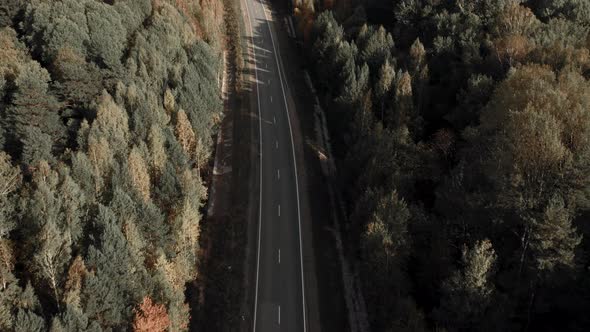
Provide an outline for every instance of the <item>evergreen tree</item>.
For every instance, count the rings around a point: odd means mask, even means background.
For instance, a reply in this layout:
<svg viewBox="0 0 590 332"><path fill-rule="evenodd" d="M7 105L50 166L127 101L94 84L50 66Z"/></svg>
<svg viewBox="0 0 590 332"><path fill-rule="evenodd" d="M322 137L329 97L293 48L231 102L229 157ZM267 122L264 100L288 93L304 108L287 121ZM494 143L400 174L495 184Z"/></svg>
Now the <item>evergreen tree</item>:
<svg viewBox="0 0 590 332"><path fill-rule="evenodd" d="M24 149L28 151L33 151L38 148L34 144L40 142L36 140L32 141L33 137L39 133L44 134L44 145L53 147L60 144L65 134L65 127L61 124L58 112L59 107L57 102L54 97L48 94L48 83L50 79L48 72L37 63L33 61L25 65L21 70L15 81L16 91L13 96L11 104L6 111L6 126L10 131L9 140L7 143L8 150L17 153ZM47 154L46 148L41 150L43 155ZM28 129L31 127L35 129Z"/></svg>
<svg viewBox="0 0 590 332"><path fill-rule="evenodd" d="M129 304L139 300L139 292L144 285L145 272L142 267L134 264L126 240L119 227L116 217L110 209L99 205L98 214L94 222L97 228L102 230L98 246L91 245L88 250L87 264L95 267L94 272L90 273L85 279L82 296L82 301L84 309L90 319L98 321L103 328L121 328L131 321L132 309ZM96 294L104 294L98 298Z"/></svg>
<svg viewBox="0 0 590 332"><path fill-rule="evenodd" d="M121 65L121 59L125 45L127 33L121 21L119 13L110 5L93 1L86 1L86 16L89 35L88 48L89 46L89 53L96 63L116 71Z"/></svg>
<svg viewBox="0 0 590 332"><path fill-rule="evenodd" d="M379 77L374 89L376 97L379 102L379 115L382 122L384 119L384 112L386 105L387 101L391 99L392 92L394 83L396 78L395 75L396 75L394 66L391 64L389 60L385 60L381 67L379 71Z"/></svg>
<svg viewBox="0 0 590 332"><path fill-rule="evenodd" d="M556 266L561 265L573 268L575 263L575 249L581 242L582 236L577 234L575 227L573 225L573 219L562 198L558 196L554 196L549 202L544 212L541 220L532 220L531 241L531 246L538 270L553 270Z"/></svg>
<svg viewBox="0 0 590 332"><path fill-rule="evenodd" d="M16 332L43 332L47 329L43 318L30 311L21 309L17 313L13 329Z"/></svg>
<svg viewBox="0 0 590 332"><path fill-rule="evenodd" d="M454 273L443 285L442 292L441 306L437 311L436 315L441 322L446 326L454 330L473 329L477 329L486 310L492 301L494 290L493 285L490 280L496 259L496 255L491 243L489 240L477 241L472 248L464 246L462 252L462 268Z"/></svg>

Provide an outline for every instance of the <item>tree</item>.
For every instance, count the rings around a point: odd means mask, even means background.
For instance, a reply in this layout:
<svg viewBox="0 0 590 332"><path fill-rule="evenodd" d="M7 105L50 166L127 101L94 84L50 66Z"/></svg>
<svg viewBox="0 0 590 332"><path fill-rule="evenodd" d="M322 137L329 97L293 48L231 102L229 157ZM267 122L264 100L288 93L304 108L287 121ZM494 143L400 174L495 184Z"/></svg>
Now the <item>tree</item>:
<svg viewBox="0 0 590 332"><path fill-rule="evenodd" d="M56 79L55 86L57 93L66 104L70 107L83 110L82 115L88 115L91 102L101 94L101 88L102 78L100 72L97 67L86 62L84 54L70 47L66 46L57 50L57 53L51 67L53 76ZM80 116L80 114L75 114L75 116Z"/></svg>
<svg viewBox="0 0 590 332"><path fill-rule="evenodd" d="M18 311L14 325L14 332L42 332L46 330L46 326L43 318L30 311L22 309Z"/></svg>
<svg viewBox="0 0 590 332"><path fill-rule="evenodd" d="M146 296L136 310L133 324L133 331L138 332L165 332L169 328L170 322L166 309L163 304L155 304L149 296Z"/></svg>
<svg viewBox="0 0 590 332"><path fill-rule="evenodd" d="M71 332L75 331L90 332L101 332L103 331L97 321L90 321L86 314L77 307L68 305L63 313L58 316L54 316L53 320L51 325L50 332Z"/></svg>
<svg viewBox="0 0 590 332"><path fill-rule="evenodd" d="M364 281L367 294L371 300L372 320L383 323L386 319L389 311L396 307L400 297L406 294L404 287L406 277L402 270L403 262L408 254L408 246L407 225L410 218L410 213L404 201L400 199L397 193L393 192L380 199L361 239L362 256L364 263Z"/></svg>
<svg viewBox="0 0 590 332"><path fill-rule="evenodd" d="M127 325L131 320L132 313L128 304L140 300L139 292L145 284L145 271L142 266L134 264L125 238L117 222L117 218L109 208L101 205L98 209L98 214L94 221L96 225L101 231L98 243L89 247L87 258L87 264L95 267L94 271L88 274L84 281L82 296L83 308L90 319L98 321L103 328L120 328ZM105 296L95 296L101 293Z"/></svg>
<svg viewBox="0 0 590 332"><path fill-rule="evenodd" d="M581 0L559 0L555 1L543 0L536 0L531 2L538 16L543 18L554 17L562 17L575 22L579 25L589 26L590 24L589 16L590 12L590 5L587 1Z"/></svg>
<svg viewBox="0 0 590 332"><path fill-rule="evenodd" d="M128 171L131 178L131 183L142 199L146 202L150 201L151 185L150 178L147 167L144 160L142 156L136 147L134 147L129 155L127 162L128 167Z"/></svg>
<svg viewBox="0 0 590 332"><path fill-rule="evenodd" d="M380 118L383 122L384 118L384 112L386 105L386 101L390 99L391 94L394 82L396 78L395 75L396 75L394 66L390 62L387 58L382 65L379 71L379 77L374 89L376 97L379 102L380 110Z"/></svg>
<svg viewBox="0 0 590 332"><path fill-rule="evenodd" d="M197 144L196 137L191 124L185 112L182 109L177 112L176 116L176 120L175 131L177 139L185 153L190 159L197 156L196 154Z"/></svg>
<svg viewBox="0 0 590 332"><path fill-rule="evenodd" d="M107 4L93 1L86 1L86 14L89 36L88 46L90 55L98 65L106 67L113 70L117 70L121 65L121 59L126 42L127 32L123 26L120 15L113 7Z"/></svg>
<svg viewBox="0 0 590 332"><path fill-rule="evenodd" d="M554 196L549 202L545 209L541 220L533 220L533 229L531 232L531 247L539 270L552 270L560 265L574 268L575 249L582 242L582 236L577 234L576 230L572 223L573 219L572 212L565 205L562 197Z"/></svg>
<svg viewBox="0 0 590 332"><path fill-rule="evenodd" d="M96 112L96 118L92 124L89 134L89 138L93 138L97 141L105 139L109 147L113 150L114 154L119 156L126 155L125 150L126 152L130 136L129 131L128 116L124 109L115 103L111 95L104 91L102 95L99 99Z"/></svg>
<svg viewBox="0 0 590 332"><path fill-rule="evenodd" d="M28 165L32 167L42 161L46 161L54 164L55 159L52 153L52 137L42 132L38 127L30 126L26 126L24 129L22 139L21 137L22 149L21 161L24 165Z"/></svg>
<svg viewBox="0 0 590 332"><path fill-rule="evenodd" d="M42 228L38 238L41 242L39 250L34 257L35 265L39 273L41 278L47 282L53 292L54 299L59 312L61 309L61 292L64 274L65 269L71 257L71 240L68 233L60 231L54 220L49 219Z"/></svg>
<svg viewBox="0 0 590 332"><path fill-rule="evenodd" d="M441 304L436 313L437 318L448 327L452 327L458 330L467 329L477 329L486 310L492 300L494 292L494 287L490 280L493 272L495 262L497 257L490 241L486 239L487 240L477 241L471 249L464 245L462 252L462 268L455 272L442 286L442 294Z"/></svg>
<svg viewBox="0 0 590 332"><path fill-rule="evenodd" d="M23 292L20 295L18 302L18 307L22 309L33 311L38 311L41 307L39 300L35 293L35 291L30 281L28 281Z"/></svg>
<svg viewBox="0 0 590 332"><path fill-rule="evenodd" d="M389 128L400 128L407 127L413 138L419 138L422 132L422 118L414 106L413 99L412 82L412 78L408 72L401 72L397 75L397 79L395 88L394 107L387 122Z"/></svg>
<svg viewBox="0 0 590 332"><path fill-rule="evenodd" d="M394 49L394 43L393 38L390 33L389 34L382 25L377 29L368 29L366 38L358 37L356 43L360 49L358 63L368 63L370 71L377 72L382 64L387 60L389 60L392 56L392 52Z"/></svg>
<svg viewBox="0 0 590 332"><path fill-rule="evenodd" d="M168 158L165 146L165 138L160 127L156 125L152 125L148 137L148 141L151 159L150 163L153 170L158 175L162 173L165 167Z"/></svg>
<svg viewBox="0 0 590 332"><path fill-rule="evenodd" d="M418 37L412 45L410 49L410 54L411 60L410 69L411 76L414 78L412 84L412 89L414 92L414 103L419 113L423 112L424 104L428 97L427 92L429 76L429 70L426 55L426 50Z"/></svg>
<svg viewBox="0 0 590 332"><path fill-rule="evenodd" d="M20 170L12 165L10 156L0 150L0 239L7 239L10 233L16 226L14 215L16 204L16 194L20 187L22 182L22 176Z"/></svg>
<svg viewBox="0 0 590 332"><path fill-rule="evenodd" d="M38 141L33 141L31 136L40 133L44 134L45 145L53 147L61 143L65 135L65 127L61 124L58 112L59 105L53 96L48 94L48 83L50 79L49 73L36 62L31 61L22 68L15 81L16 89L12 99L12 105L7 108L6 113L6 123L5 128L9 130L9 140L6 142L8 150L18 155L23 149L36 150L35 144ZM35 129L28 129L31 127Z"/></svg>
<svg viewBox="0 0 590 332"><path fill-rule="evenodd" d="M4 27L12 25L13 22L19 11L22 10L23 4L23 0L8 0L1 3L0 6L0 28L4 28Z"/></svg>
<svg viewBox="0 0 590 332"><path fill-rule="evenodd" d="M74 308L81 308L81 302L80 296L83 283L84 279L88 273L84 261L81 256L77 256L71 263L68 269L67 276L64 287L63 286L64 292L64 302L66 303L67 309Z"/></svg>

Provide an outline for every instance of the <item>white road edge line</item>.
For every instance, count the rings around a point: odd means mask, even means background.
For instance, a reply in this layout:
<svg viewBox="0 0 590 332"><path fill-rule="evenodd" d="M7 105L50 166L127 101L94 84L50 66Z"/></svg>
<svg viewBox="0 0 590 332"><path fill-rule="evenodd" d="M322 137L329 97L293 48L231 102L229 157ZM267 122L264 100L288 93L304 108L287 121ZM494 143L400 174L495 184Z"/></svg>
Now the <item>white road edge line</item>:
<svg viewBox="0 0 590 332"><path fill-rule="evenodd" d="M279 247L278 252L278 263L280 264L281 260L280 256L281 257L280 251L281 252Z"/></svg>
<svg viewBox="0 0 590 332"><path fill-rule="evenodd" d="M280 180L280 171L281 170L277 169L277 179Z"/></svg>
<svg viewBox="0 0 590 332"><path fill-rule="evenodd" d="M272 104L273 101L272 94L270 97L270 101Z"/></svg>
<svg viewBox="0 0 590 332"><path fill-rule="evenodd" d="M278 143L278 140L277 141L276 139L275 144L277 150L279 145Z"/></svg>
<svg viewBox="0 0 590 332"><path fill-rule="evenodd" d="M279 76L284 103L287 114L293 158L293 162L295 174L297 205L298 222L299 230L299 239L300 259L302 292L303 332L307 331L306 313L305 290L303 266L302 243L301 227L300 204L298 185L298 178L296 158L293 139L292 129L289 112L282 75L283 70L282 63L279 62L280 54L280 50L277 50L275 44L271 26L265 10L264 14L271 38L271 42L273 46L275 60L278 68Z"/></svg>
<svg viewBox="0 0 590 332"><path fill-rule="evenodd" d="M281 318L280 309L280 305L278 305L278 325L280 325Z"/></svg>
<svg viewBox="0 0 590 332"><path fill-rule="evenodd" d="M280 203L278 206L278 215L280 218L281 212Z"/></svg>
<svg viewBox="0 0 590 332"><path fill-rule="evenodd" d="M259 171L259 187L259 212L258 233L257 256L255 296L255 302L253 324L253 331L256 331L257 313L257 306L259 282L260 253L261 231L262 195L262 126L262 122L260 106L260 96L258 82L258 70L256 62L256 49L253 37L254 36L249 9L247 2L247 0L244 1L246 8L251 35L250 39L253 46L252 49L254 61L258 108L259 124L259 164L260 162Z"/></svg>
<svg viewBox="0 0 590 332"><path fill-rule="evenodd" d="M276 118L273 114L273 121L275 125L276 123Z"/></svg>

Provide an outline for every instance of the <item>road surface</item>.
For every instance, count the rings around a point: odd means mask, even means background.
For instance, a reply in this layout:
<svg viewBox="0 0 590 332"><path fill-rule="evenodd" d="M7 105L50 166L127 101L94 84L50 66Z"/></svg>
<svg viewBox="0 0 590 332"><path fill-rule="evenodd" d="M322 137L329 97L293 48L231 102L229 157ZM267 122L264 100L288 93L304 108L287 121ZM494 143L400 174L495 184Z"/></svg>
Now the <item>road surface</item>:
<svg viewBox="0 0 590 332"><path fill-rule="evenodd" d="M270 4L261 0L244 0L247 20L245 33L250 35L250 53L253 63L254 77L256 81L251 85L255 92L259 123L260 194L257 248L256 285L253 313L253 330L258 332L277 331L307 331L303 272L301 226L298 180L289 111L286 95L288 87L278 52L277 39L271 19Z"/></svg>

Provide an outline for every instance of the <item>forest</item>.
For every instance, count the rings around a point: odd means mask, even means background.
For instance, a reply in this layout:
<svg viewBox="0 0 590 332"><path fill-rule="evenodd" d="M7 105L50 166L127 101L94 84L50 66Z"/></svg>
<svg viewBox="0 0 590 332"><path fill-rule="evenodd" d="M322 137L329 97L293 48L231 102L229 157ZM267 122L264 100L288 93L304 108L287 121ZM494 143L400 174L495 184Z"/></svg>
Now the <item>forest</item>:
<svg viewBox="0 0 590 332"><path fill-rule="evenodd" d="M219 87L223 41L223 4L214 0L4 0L0 4L0 330L21 332L134 331L187 331L189 324L189 306L185 294L186 286L197 274L199 223L207 193L202 172L206 172L212 148L212 138L222 110Z"/></svg>
<svg viewBox="0 0 590 332"><path fill-rule="evenodd" d="M370 324L373 331L588 331L590 327L590 224L590 0L370 0L301 1L295 11L310 72L327 116L338 168L338 182L347 208L346 249L356 258Z"/></svg>

